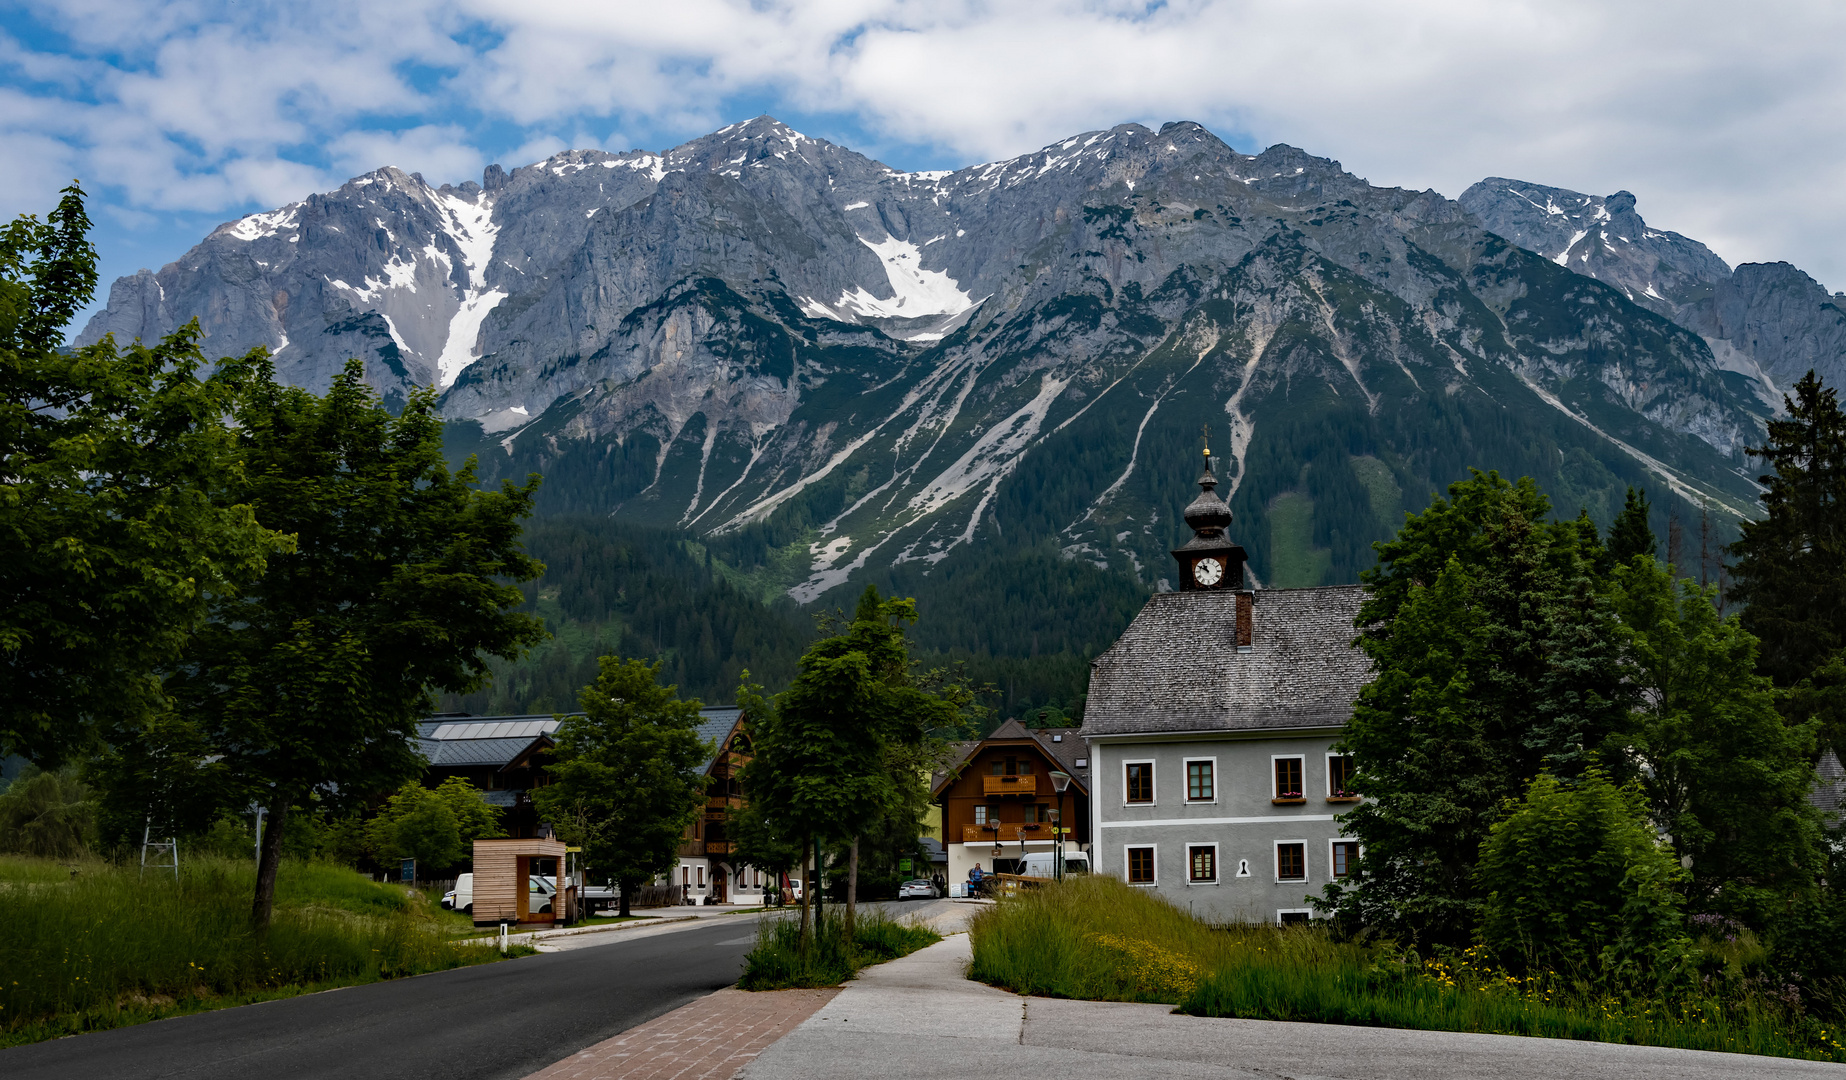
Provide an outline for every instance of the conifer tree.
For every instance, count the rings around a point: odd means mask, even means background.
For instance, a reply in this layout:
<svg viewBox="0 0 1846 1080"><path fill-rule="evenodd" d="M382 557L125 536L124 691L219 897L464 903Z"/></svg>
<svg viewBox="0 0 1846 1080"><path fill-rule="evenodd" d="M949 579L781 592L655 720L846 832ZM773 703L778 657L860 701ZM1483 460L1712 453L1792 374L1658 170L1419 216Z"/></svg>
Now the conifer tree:
<svg viewBox="0 0 1846 1080"><path fill-rule="evenodd" d="M1649 525L1650 505L1644 488L1638 491L1632 486L1627 489L1624 507L1609 529L1607 545L1614 566L1626 566L1636 555L1644 555L1651 559L1657 557L1658 542Z"/></svg>
<svg viewBox="0 0 1846 1080"><path fill-rule="evenodd" d="M1846 415L1842 415L1835 389L1825 387L1811 370L1784 400L1788 418L1769 422L1767 443L1748 452L1767 461L1773 471L1762 476L1764 518L1742 524L1741 537L1727 549L1734 559L1730 597L1746 605L1741 625L1761 641L1760 665L1779 687L1790 687L1806 678L1846 644Z"/></svg>

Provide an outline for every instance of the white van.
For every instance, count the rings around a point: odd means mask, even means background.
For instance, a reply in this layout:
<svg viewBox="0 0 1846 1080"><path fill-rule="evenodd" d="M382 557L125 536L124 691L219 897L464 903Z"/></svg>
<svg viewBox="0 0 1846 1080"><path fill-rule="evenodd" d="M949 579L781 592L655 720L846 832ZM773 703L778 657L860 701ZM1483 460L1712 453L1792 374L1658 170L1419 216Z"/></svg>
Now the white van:
<svg viewBox="0 0 1846 1080"><path fill-rule="evenodd" d="M1050 878L1055 877L1056 856L1053 852L1028 853L1021 862L1019 872L1023 876ZM1090 871L1087 852L1066 852L1063 857L1065 875L1087 873Z"/></svg>
<svg viewBox="0 0 1846 1080"><path fill-rule="evenodd" d="M544 876L534 875L529 878L528 913L547 913L553 911L553 900L556 890L550 879ZM454 889L444 895L440 902L442 907L455 911L472 914L473 873L463 873L458 876Z"/></svg>

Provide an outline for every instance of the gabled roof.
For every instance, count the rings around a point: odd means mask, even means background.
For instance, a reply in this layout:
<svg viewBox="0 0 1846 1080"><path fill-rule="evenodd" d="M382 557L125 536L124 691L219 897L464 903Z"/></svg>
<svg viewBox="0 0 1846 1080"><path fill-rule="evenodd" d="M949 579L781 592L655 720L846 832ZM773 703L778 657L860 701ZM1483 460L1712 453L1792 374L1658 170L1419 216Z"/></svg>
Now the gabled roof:
<svg viewBox="0 0 1846 1080"><path fill-rule="evenodd" d="M709 772L716 762L718 754L723 751L725 743L738 723L742 713L741 709L734 707L710 707L701 709L701 719L696 730L701 738L715 745L715 752L706 758L699 770L702 773Z"/></svg>
<svg viewBox="0 0 1846 1080"><path fill-rule="evenodd" d="M982 741L953 744L953 764L946 770L932 776L931 797L938 797L943 789L957 777L970 759L985 746L995 743L1026 742L1034 744L1062 770L1072 776L1072 783L1081 794L1088 795L1087 747L1082 738L1083 730L1079 728L1033 729L1026 727L1016 719L1008 719ZM1086 761L1081 767L1076 764L1079 759Z"/></svg>
<svg viewBox="0 0 1846 1080"><path fill-rule="evenodd" d="M1252 646L1246 651L1236 648L1236 591L1187 591L1155 594L1113 646L1093 662L1082 732L1089 737L1126 734L1336 727L1346 724L1359 691L1372 677L1370 660L1351 645L1357 634L1354 623L1365 594L1362 586L1338 586L1312 589L1265 590L1254 593Z"/></svg>
<svg viewBox="0 0 1846 1080"><path fill-rule="evenodd" d="M582 711L560 714L531 714L479 717L462 714L444 714L418 722L418 748L432 767L488 766L506 770L537 749L548 748L563 718L584 715ZM702 709L697 730L700 736L722 747L742 713L735 707L711 707ZM700 771L708 771L715 762L715 755L706 759Z"/></svg>

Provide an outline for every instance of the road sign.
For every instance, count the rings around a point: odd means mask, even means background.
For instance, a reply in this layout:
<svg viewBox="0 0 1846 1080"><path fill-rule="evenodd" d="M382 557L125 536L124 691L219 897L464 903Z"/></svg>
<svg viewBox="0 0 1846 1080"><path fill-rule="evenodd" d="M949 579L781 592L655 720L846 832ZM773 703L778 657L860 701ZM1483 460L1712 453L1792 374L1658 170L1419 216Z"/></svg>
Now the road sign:
<svg viewBox="0 0 1846 1080"><path fill-rule="evenodd" d="M899 867L900 873L908 875L912 870L913 861L909 858L901 858L899 861Z"/></svg>

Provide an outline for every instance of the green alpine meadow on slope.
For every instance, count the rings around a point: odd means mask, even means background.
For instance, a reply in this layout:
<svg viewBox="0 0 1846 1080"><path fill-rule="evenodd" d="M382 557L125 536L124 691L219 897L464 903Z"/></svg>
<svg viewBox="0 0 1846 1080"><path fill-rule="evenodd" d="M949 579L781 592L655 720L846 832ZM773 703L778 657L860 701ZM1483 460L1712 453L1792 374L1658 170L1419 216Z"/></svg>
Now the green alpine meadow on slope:
<svg viewBox="0 0 1846 1080"><path fill-rule="evenodd" d="M1787 1001L1776 986L1721 977L1762 959L1763 950L1752 943L1707 942L1699 946L1715 976L1701 985L1734 989L1691 992L1669 998L1614 994L1556 971L1520 978L1487 964L1477 949L1424 956L1392 946L1336 941L1324 924L1211 926L1146 891L1101 875L1072 878L1005 900L977 916L970 927L974 957L970 977L1017 993L1069 998L1164 1003L1192 1015L1550 1037L1846 1062L1846 1047L1831 1026Z"/></svg>
<svg viewBox="0 0 1846 1080"><path fill-rule="evenodd" d="M419 892L376 882L346 867L286 860L280 868L274 919L266 931L252 930L249 903L255 872L251 860L185 857L179 873L110 864L96 859L60 860L0 855L0 1004L0 1046L32 1042L188 1013L501 959L496 947L455 943L432 899Z"/></svg>

